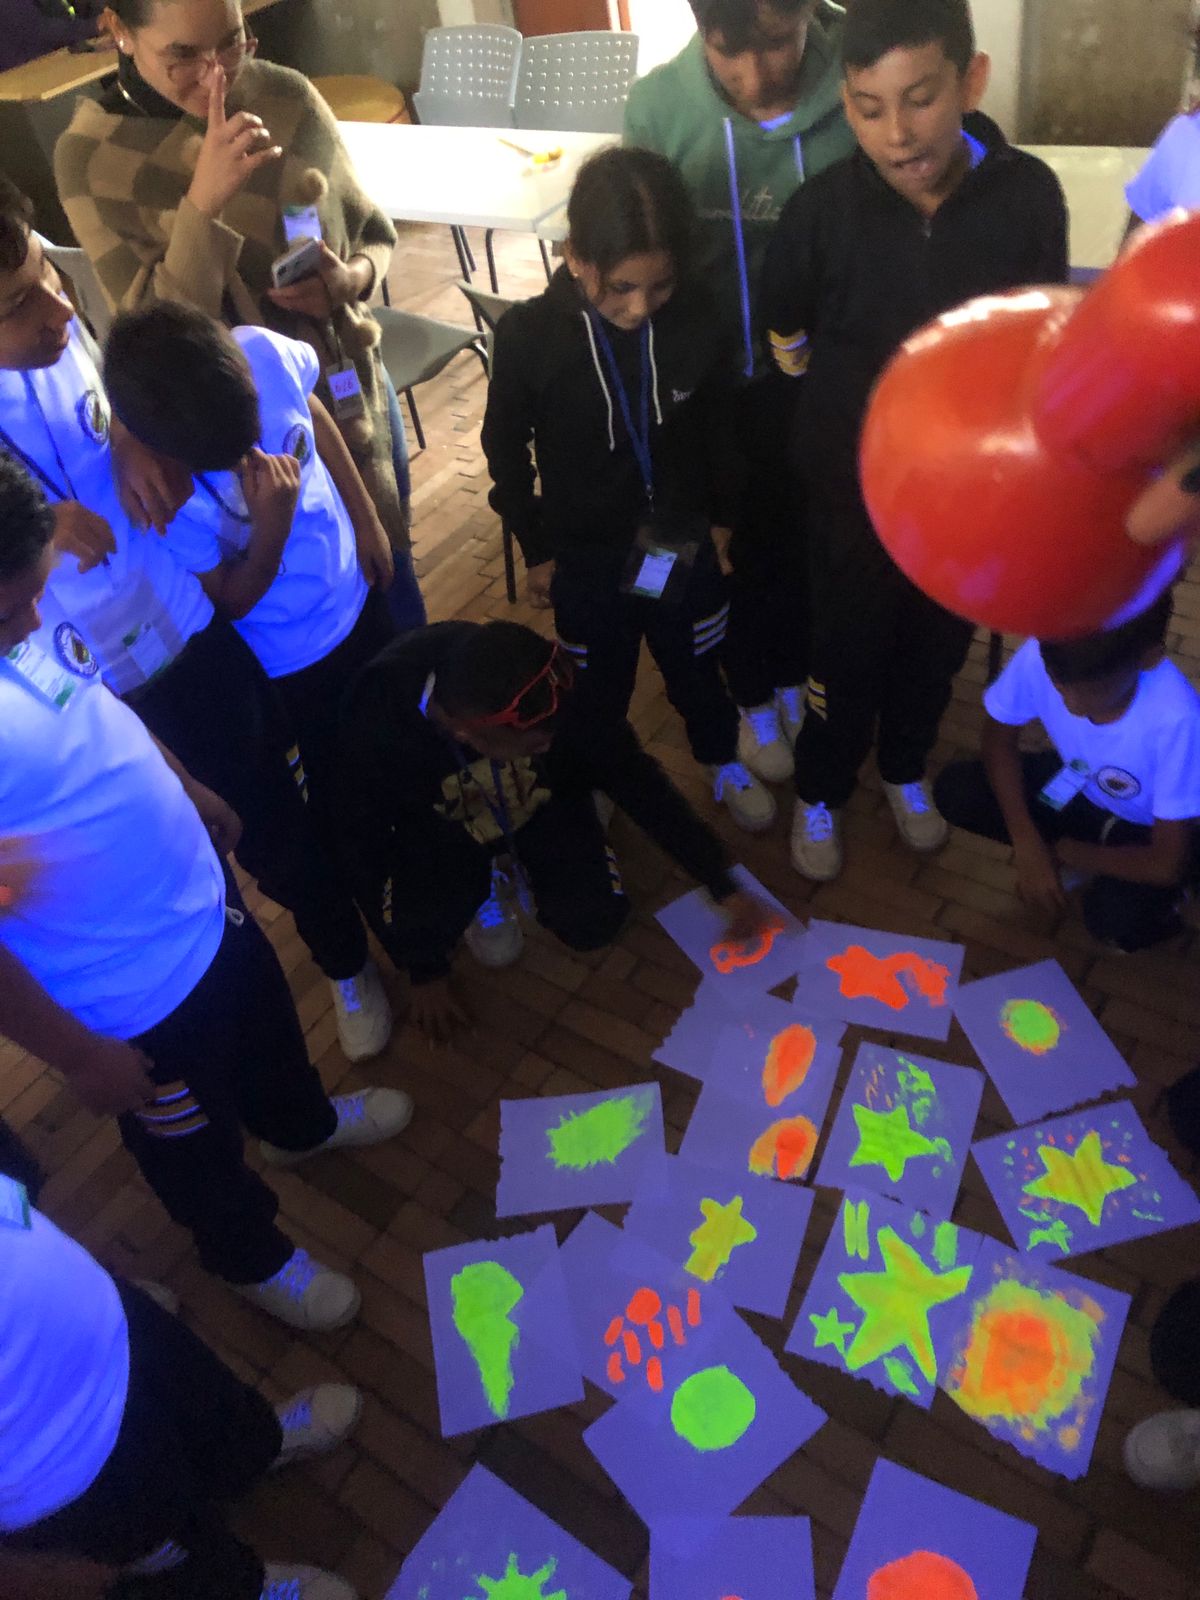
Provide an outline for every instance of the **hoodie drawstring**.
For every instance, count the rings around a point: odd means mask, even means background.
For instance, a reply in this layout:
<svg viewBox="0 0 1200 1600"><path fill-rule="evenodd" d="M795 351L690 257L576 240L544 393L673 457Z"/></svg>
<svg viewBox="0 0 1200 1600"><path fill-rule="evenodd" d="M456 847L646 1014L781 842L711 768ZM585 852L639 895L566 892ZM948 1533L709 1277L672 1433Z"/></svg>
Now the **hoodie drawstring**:
<svg viewBox="0 0 1200 1600"><path fill-rule="evenodd" d="M580 313L584 321L593 362L605 399L607 410L607 428L610 453L615 451L614 412L612 397L599 356L593 324L589 312L585 310Z"/></svg>
<svg viewBox="0 0 1200 1600"><path fill-rule="evenodd" d="M746 360L744 374L748 379L754 376L753 333L750 300L750 288L732 119L727 117L724 121L725 138L730 189L731 212L740 290L744 345Z"/></svg>

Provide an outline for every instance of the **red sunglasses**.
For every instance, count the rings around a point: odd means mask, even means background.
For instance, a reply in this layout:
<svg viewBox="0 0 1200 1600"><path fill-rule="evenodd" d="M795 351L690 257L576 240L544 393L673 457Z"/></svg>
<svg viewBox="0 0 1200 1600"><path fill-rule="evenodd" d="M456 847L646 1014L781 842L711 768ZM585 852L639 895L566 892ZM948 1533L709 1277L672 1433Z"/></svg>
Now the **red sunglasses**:
<svg viewBox="0 0 1200 1600"><path fill-rule="evenodd" d="M478 727L510 727L517 731L526 731L556 716L562 696L570 690L574 681L574 661L560 646L556 643L545 665L518 693L510 703L499 711L471 719L471 725ZM531 696L542 699L536 692L545 684L545 705L535 709L524 707Z"/></svg>

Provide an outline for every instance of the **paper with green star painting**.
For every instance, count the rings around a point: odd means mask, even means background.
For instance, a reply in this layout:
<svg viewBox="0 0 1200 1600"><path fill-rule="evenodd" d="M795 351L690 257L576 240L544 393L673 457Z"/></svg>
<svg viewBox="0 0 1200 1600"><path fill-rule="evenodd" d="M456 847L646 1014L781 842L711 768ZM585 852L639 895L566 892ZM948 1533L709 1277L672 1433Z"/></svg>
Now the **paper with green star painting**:
<svg viewBox="0 0 1200 1600"><path fill-rule="evenodd" d="M965 1307L981 1236L861 1189L848 1190L785 1346L787 1350L863 1378L888 1393L901 1394L923 1408L929 1407Z"/></svg>
<svg viewBox="0 0 1200 1600"><path fill-rule="evenodd" d="M852 1185L888 1195L938 1218L948 1218L953 1212L984 1085L980 1071L865 1042L857 1052L839 1109L831 1129L816 1180L819 1185L842 1189Z"/></svg>
<svg viewBox="0 0 1200 1600"><path fill-rule="evenodd" d="M1200 1202L1191 1186L1176 1173L1167 1154L1151 1140L1133 1104L1122 1100L983 1140L974 1146L975 1158L1017 1247L1026 1254L1058 1260L1200 1221Z"/></svg>

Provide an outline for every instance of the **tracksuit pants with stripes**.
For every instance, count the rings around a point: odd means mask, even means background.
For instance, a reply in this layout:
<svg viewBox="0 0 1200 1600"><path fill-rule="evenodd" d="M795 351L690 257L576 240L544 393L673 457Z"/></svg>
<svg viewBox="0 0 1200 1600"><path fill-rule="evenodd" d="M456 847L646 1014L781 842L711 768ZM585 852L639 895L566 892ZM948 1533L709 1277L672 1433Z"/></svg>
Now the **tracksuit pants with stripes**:
<svg viewBox="0 0 1200 1600"><path fill-rule="evenodd" d="M142 1109L118 1118L122 1136L147 1182L174 1221L191 1231L204 1267L234 1284L259 1283L274 1275L288 1260L295 1246L275 1223L279 1202L273 1190L244 1162L242 1130L292 1152L313 1149L330 1136L337 1125L336 1113L311 1062L288 982L269 942L247 911L228 872L224 937L206 973L182 1003L162 1021L131 1041L150 1058L157 1097Z"/></svg>
<svg viewBox="0 0 1200 1600"><path fill-rule="evenodd" d="M738 713L722 679L721 660L729 613L729 598L711 544L703 545L678 603L629 595L619 589L624 556L604 551L558 558L552 590L557 635L577 666L576 692L596 708L597 718L624 720L634 691L641 644L644 640L662 676L668 699L683 719L692 753L701 764L722 765L736 760Z"/></svg>

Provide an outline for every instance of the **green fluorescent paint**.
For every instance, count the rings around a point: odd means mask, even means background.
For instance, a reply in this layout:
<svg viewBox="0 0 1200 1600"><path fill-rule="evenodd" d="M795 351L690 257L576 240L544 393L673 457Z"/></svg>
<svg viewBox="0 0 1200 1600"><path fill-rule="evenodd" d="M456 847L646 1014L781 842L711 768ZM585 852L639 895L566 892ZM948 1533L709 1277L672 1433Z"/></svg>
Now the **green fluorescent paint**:
<svg viewBox="0 0 1200 1600"><path fill-rule="evenodd" d="M928 1225L927 1220L921 1212L914 1212L910 1220L909 1227L913 1237L919 1239L925 1235Z"/></svg>
<svg viewBox="0 0 1200 1600"><path fill-rule="evenodd" d="M1062 1027L1059 1019L1053 1010L1040 1001L1029 999L1014 999L1005 1003L1000 1014L1000 1025L1005 1034L1021 1049L1036 1055L1043 1055L1054 1049L1060 1042Z"/></svg>
<svg viewBox="0 0 1200 1600"><path fill-rule="evenodd" d="M900 1393L915 1398L919 1396L921 1391L913 1376L912 1370L906 1362L897 1357L888 1355L883 1359L884 1369L894 1388Z"/></svg>
<svg viewBox="0 0 1200 1600"><path fill-rule="evenodd" d="M1024 1193L1031 1197L1050 1200L1081 1210L1093 1226L1099 1226L1108 1197L1136 1184L1137 1179L1130 1169L1105 1161L1099 1132L1091 1128L1072 1153L1050 1144L1039 1146L1036 1152L1045 1167L1042 1175L1024 1185Z"/></svg>
<svg viewBox="0 0 1200 1600"><path fill-rule="evenodd" d="M1027 1248L1032 1250L1038 1243L1046 1242L1057 1246L1065 1256L1070 1254L1072 1235L1065 1222L1061 1217L1044 1226L1031 1229L1028 1237Z"/></svg>
<svg viewBox="0 0 1200 1600"><path fill-rule="evenodd" d="M558 1126L547 1131L550 1148L549 1159L556 1168L583 1172L604 1164L613 1165L643 1134L649 1110L649 1097L637 1095L623 1095L600 1102L585 1111L566 1115Z"/></svg>
<svg viewBox="0 0 1200 1600"><path fill-rule="evenodd" d="M676 1434L699 1452L706 1453L728 1448L742 1438L756 1418L756 1401L752 1392L727 1366L721 1365L700 1370L681 1382L671 1401L671 1422Z"/></svg>
<svg viewBox="0 0 1200 1600"><path fill-rule="evenodd" d="M519 1329L509 1315L524 1296L524 1288L512 1274L498 1262L486 1260L464 1266L451 1280L452 1312L455 1327L474 1359L489 1406L498 1419L507 1417L514 1381L512 1356L519 1339Z"/></svg>
<svg viewBox="0 0 1200 1600"><path fill-rule="evenodd" d="M928 1071L907 1058L900 1057L897 1074L898 1088L905 1102L909 1106L914 1122L923 1126L936 1104L937 1098L935 1085Z"/></svg>
<svg viewBox="0 0 1200 1600"><path fill-rule="evenodd" d="M869 1226L870 1216L869 1202L846 1202L843 1209L843 1221L845 1253L850 1258L869 1259L871 1242Z"/></svg>
<svg viewBox="0 0 1200 1600"><path fill-rule="evenodd" d="M840 1273L837 1280L843 1292L865 1315L845 1358L848 1371L855 1372L898 1349L906 1349L929 1384L937 1381L937 1363L928 1320L931 1310L964 1294L972 1275L972 1267L961 1267L943 1275L936 1274L892 1228L885 1226L878 1231L877 1240L883 1263L882 1271Z"/></svg>
<svg viewBox="0 0 1200 1600"><path fill-rule="evenodd" d="M952 1150L945 1139L932 1140L911 1127L907 1105L900 1105L887 1112L878 1112L856 1103L851 1107L859 1135L859 1144L849 1160L849 1167L881 1165L894 1183L902 1180L908 1160L931 1156L937 1156L948 1161L952 1159Z"/></svg>
<svg viewBox="0 0 1200 1600"><path fill-rule="evenodd" d="M932 1255L936 1264L945 1271L954 1267L957 1261L958 1241L958 1230L956 1225L948 1221L937 1223L935 1230L932 1247Z"/></svg>
<svg viewBox="0 0 1200 1600"><path fill-rule="evenodd" d="M825 1314L809 1313L809 1319L813 1326L814 1332L813 1339L814 1349L819 1349L829 1346L836 1348L840 1355L845 1356L847 1339L856 1331L853 1323L841 1321L836 1308L832 1308Z"/></svg>
<svg viewBox="0 0 1200 1600"><path fill-rule="evenodd" d="M736 1247L757 1240L757 1229L742 1215L743 1197L736 1194L725 1206L715 1199L701 1198L700 1207L704 1220L688 1237L693 1251L685 1264L685 1271L705 1282L712 1282L729 1261Z"/></svg>
<svg viewBox="0 0 1200 1600"><path fill-rule="evenodd" d="M475 1579L487 1600L569 1600L566 1590L560 1588L548 1593L546 1588L557 1566L557 1560L551 1557L532 1576L520 1573L517 1554L510 1553L505 1571L498 1579L480 1575ZM479 1596L467 1596L464 1600L479 1600Z"/></svg>

